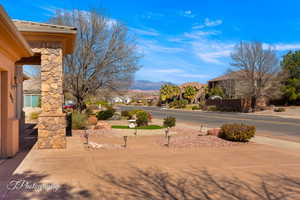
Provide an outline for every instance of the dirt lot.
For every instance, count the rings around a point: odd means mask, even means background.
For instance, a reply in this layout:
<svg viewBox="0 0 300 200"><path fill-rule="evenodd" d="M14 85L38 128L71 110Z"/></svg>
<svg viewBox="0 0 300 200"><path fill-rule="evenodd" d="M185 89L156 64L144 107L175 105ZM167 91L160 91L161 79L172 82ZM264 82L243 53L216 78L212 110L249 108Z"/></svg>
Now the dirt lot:
<svg viewBox="0 0 300 200"><path fill-rule="evenodd" d="M13 179L20 179L39 184L47 183L60 185L59 190L37 192L30 190L17 190L5 192L5 199L124 199L196 199L228 199L270 199L269 195L283 199L297 199L296 195L300 195L300 153L253 143L218 146L197 146L176 148L172 145L168 148L160 143L164 140L164 135L132 136L128 138L127 148L122 147L124 142L122 137L111 134L92 135L89 142L96 142L100 144L113 144L119 148L97 149L86 148L85 140L80 134L76 134L68 138L68 148L64 150L42 150L32 149L15 172ZM192 129L185 133L180 133L176 136L184 136L192 134Z"/></svg>

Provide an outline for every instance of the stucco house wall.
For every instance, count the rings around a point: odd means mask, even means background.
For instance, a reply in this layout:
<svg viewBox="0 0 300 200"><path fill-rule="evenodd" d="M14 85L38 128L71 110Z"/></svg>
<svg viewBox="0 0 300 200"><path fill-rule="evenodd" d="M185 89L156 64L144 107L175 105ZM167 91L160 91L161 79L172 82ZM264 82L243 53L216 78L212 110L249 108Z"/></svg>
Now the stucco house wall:
<svg viewBox="0 0 300 200"><path fill-rule="evenodd" d="M32 56L32 53L28 45L25 40L17 30L10 19L7 15L3 8L0 6L0 67L0 157L12 157L18 152L19 148L19 126L21 122L21 118L22 116L20 112L22 105L18 104L20 97L22 98L21 90L17 88L19 88L22 83L23 78L16 65L15 66L15 62L23 57Z"/></svg>

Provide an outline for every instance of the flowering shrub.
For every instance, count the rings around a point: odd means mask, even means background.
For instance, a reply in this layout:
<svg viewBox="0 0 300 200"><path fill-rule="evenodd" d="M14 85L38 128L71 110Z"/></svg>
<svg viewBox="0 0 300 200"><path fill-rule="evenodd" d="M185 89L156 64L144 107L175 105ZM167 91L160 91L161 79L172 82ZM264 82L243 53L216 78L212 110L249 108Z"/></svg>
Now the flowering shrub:
<svg viewBox="0 0 300 200"><path fill-rule="evenodd" d="M167 116L169 117L165 118L163 123L164 127L166 127L170 128L175 126L176 124L176 118L175 117Z"/></svg>
<svg viewBox="0 0 300 200"><path fill-rule="evenodd" d="M136 118L137 116L136 122L139 127L142 126L148 126L149 118L149 116L147 112L143 111L139 111L138 113L137 111Z"/></svg>
<svg viewBox="0 0 300 200"><path fill-rule="evenodd" d="M232 141L245 142L249 141L252 137L254 137L256 131L256 127L254 126L250 126L243 124L225 124L221 126L221 131L220 129L219 137L224 139Z"/></svg>

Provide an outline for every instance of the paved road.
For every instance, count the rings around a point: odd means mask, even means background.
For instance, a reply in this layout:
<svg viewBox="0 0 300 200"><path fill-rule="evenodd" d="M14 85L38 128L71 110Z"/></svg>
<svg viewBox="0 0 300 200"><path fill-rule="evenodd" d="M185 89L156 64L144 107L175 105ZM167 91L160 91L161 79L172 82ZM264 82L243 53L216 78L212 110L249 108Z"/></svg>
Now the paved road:
<svg viewBox="0 0 300 200"><path fill-rule="evenodd" d="M281 117L269 116L254 115L243 113L236 113L214 112L190 111L166 110L161 110L161 108L155 107L137 107L127 106L125 107L121 107L122 110L127 109L142 109L152 112L153 116L159 118L163 118L167 116L174 116L178 121L187 122L207 124L213 127L218 127L222 124L227 123L245 123L251 125L255 125L258 131L259 132L271 134L277 136L292 136L300 140L300 119L282 118Z"/></svg>

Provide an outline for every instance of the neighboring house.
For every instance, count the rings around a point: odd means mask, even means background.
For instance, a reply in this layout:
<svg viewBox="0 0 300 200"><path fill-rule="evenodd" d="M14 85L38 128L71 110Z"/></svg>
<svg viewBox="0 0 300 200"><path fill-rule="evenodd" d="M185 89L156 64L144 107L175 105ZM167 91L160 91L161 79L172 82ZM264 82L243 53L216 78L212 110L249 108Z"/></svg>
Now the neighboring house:
<svg viewBox="0 0 300 200"><path fill-rule="evenodd" d="M25 80L23 84L24 102L24 106L25 108L28 107L32 108L41 107L41 83L39 78L35 78L36 77L32 78L28 79L30 80Z"/></svg>
<svg viewBox="0 0 300 200"><path fill-rule="evenodd" d="M132 100L130 97L126 96L116 96L118 97L113 97L112 100L113 103L123 103L127 104L131 102Z"/></svg>
<svg viewBox="0 0 300 200"><path fill-rule="evenodd" d="M225 98L229 98L232 99L236 98L240 98L243 96L243 92L246 87L246 85L242 78L241 79L242 76L241 71L236 71L234 72L230 72L224 75L213 79L209 81L208 82L208 88L209 90L216 87L219 87L223 89L225 96Z"/></svg>
<svg viewBox="0 0 300 200"><path fill-rule="evenodd" d="M183 94L186 87L190 87L190 86L195 88L197 91L197 93L193 101L194 103L198 103L200 101L205 98L205 87L208 85L197 82L188 82L186 83L185 83L179 86L181 90L182 95Z"/></svg>

